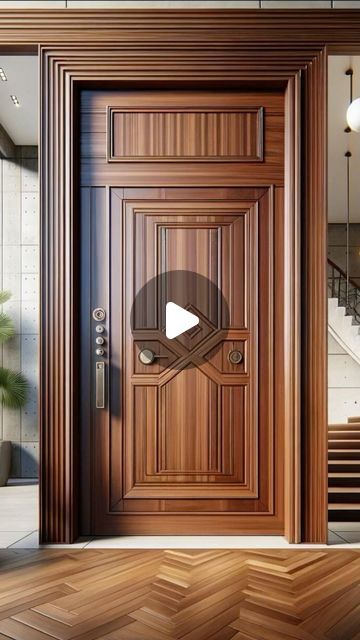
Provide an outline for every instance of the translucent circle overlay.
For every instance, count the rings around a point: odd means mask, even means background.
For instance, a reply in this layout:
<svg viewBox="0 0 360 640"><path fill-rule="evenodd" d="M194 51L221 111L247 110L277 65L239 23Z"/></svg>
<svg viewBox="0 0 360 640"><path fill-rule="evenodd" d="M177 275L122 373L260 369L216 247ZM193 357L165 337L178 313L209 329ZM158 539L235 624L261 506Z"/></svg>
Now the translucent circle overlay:
<svg viewBox="0 0 360 640"><path fill-rule="evenodd" d="M197 367L213 358L221 347L227 336L229 325L229 308L221 290L213 281L195 272L183 270L176 270L163 273L150 280L138 292L134 299L131 310L131 329L139 361L141 363L140 351L151 350L155 357L150 364L141 366L151 372L155 366L157 372L170 368L181 370L185 368ZM166 325L166 305L170 301L199 317L199 324L173 339L167 338L165 333Z"/></svg>

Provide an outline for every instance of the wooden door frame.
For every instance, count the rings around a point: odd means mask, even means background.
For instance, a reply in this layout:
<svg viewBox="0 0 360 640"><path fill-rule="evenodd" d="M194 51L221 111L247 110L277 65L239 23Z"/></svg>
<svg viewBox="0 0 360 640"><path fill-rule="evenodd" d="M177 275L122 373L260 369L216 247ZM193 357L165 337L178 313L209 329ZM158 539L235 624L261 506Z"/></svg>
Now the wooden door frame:
<svg viewBox="0 0 360 640"><path fill-rule="evenodd" d="M360 54L360 12L355 10L270 11L266 10L132 10L0 10L0 40L2 53L39 51L41 72L40 80L41 271L40 433L41 437L40 498L40 535L43 542L72 543L78 535L78 418L79 394L77 357L78 276L78 250L77 94L80 87L145 86L193 85L268 87L283 87L286 92L286 200L287 220L285 238L286 256L291 264L285 283L289 304L286 310L287 343L289 348L284 355L288 374L283 392L286 400L286 536L293 542L324 543L327 538L327 319L326 264L327 219L326 212L326 110L327 53Z"/></svg>

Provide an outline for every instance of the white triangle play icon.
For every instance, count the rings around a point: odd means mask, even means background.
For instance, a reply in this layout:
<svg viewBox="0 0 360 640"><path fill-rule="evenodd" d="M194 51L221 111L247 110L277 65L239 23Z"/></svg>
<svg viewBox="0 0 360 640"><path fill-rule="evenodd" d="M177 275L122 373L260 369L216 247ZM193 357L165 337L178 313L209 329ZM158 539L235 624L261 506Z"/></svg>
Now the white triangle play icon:
<svg viewBox="0 0 360 640"><path fill-rule="evenodd" d="M175 303L169 301L166 305L166 338L173 339L195 326L199 324L199 317L183 308Z"/></svg>

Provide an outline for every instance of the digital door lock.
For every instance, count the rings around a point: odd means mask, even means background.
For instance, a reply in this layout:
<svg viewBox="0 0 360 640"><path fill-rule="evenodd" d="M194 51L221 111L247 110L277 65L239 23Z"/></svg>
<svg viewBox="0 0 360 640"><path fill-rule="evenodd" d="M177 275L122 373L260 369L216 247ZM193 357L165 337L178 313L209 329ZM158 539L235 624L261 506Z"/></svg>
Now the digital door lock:
<svg viewBox="0 0 360 640"><path fill-rule="evenodd" d="M105 409L105 396L106 392L105 388L106 382L106 368L105 361L95 361L95 403L97 409ZM95 330L97 335L95 339L96 348L95 353L97 357L105 357L105 339L103 335L105 331L105 327L102 323L106 317L106 313L104 309L99 306L92 311L92 316L96 323Z"/></svg>

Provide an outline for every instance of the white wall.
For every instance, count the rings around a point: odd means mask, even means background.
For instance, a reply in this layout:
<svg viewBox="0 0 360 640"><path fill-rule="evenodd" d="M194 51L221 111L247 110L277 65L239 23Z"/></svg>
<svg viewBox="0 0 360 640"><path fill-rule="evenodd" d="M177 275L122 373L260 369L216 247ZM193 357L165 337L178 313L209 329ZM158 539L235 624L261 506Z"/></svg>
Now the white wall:
<svg viewBox="0 0 360 640"><path fill-rule="evenodd" d="M329 419L329 424L333 424L346 423L348 418L352 416L360 416L360 365L355 362L345 351L329 333L328 338L328 352L329 364L328 373L329 377L328 381Z"/></svg>

